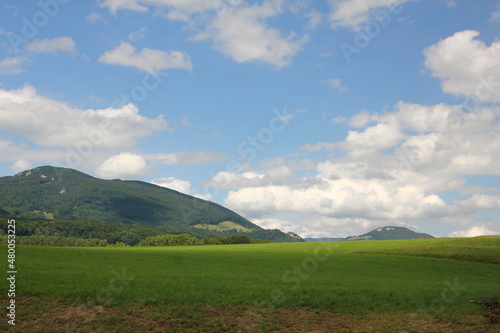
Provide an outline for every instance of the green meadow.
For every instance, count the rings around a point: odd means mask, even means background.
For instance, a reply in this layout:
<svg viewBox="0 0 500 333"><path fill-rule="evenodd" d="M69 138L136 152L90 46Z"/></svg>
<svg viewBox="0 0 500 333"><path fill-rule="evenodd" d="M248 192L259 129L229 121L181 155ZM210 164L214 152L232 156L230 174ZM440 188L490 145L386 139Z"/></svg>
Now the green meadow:
<svg viewBox="0 0 500 333"><path fill-rule="evenodd" d="M209 246L79 248L17 246L17 296L43 298L53 297L88 306L121 307L133 306L201 309L207 306L231 308L236 307L264 309L308 309L339 314L362 315L373 313L416 313L427 316L479 314L482 308L468 301L500 296L500 237L481 237L466 239L430 239L395 241L367 241L308 243L279 243ZM6 245L1 245L2 253L6 253Z"/></svg>

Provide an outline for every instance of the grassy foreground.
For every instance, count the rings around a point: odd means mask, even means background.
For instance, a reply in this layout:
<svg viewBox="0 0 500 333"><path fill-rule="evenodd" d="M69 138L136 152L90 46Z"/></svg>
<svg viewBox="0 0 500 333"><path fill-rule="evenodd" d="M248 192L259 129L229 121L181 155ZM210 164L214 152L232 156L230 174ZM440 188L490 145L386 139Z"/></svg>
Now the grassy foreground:
<svg viewBox="0 0 500 333"><path fill-rule="evenodd" d="M130 248L64 248L17 246L18 279L16 288L19 301L19 325L36 318L22 311L37 312L42 306L55 313L63 313L72 307L78 313L89 313L82 318L100 318L102 331L126 331L126 322L136 322L137 316L150 317L145 323L153 324L157 320L179 323L179 331L219 332L315 331L301 328L287 328L289 321L283 321L287 313L303 318L301 325L322 322L321 318L337 318L336 328L344 325L349 329L366 320L385 324L375 324L375 332L389 324L401 321L401 325L426 325L432 329L433 320L444 321L444 326L435 332L445 332L451 320L463 332L487 332L492 328L481 317L481 307L468 301L500 295L500 237L482 237L470 239L428 239L405 241L376 241L262 244L213 246ZM84 332L89 322L66 319ZM259 323L252 329L249 323L236 330L235 322L249 321ZM219 327L220 329L204 330L196 325L197 320L205 327ZM5 319L0 325L0 329L8 329ZM326 327L315 328L317 332L327 332ZM6 258L6 246L1 246L1 252ZM180 325L184 319L192 324ZM151 330L162 331L161 325ZM214 321L212 326L201 323ZM169 331L176 331L176 326L171 326Z"/></svg>

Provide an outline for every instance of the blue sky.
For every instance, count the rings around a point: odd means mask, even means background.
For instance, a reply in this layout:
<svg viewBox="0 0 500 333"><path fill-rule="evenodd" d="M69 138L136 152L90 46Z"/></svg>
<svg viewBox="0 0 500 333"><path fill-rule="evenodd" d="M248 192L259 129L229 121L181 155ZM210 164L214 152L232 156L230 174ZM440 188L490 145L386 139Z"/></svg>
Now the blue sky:
<svg viewBox="0 0 500 333"><path fill-rule="evenodd" d="M91 1L47 0L24 2L6 0L0 7L0 177L9 175L44 164L74 168L101 178L139 179L220 203L266 228L294 231L305 237L342 237L363 233L381 225L400 225L442 237L500 234L500 5L498 1L362 0L291 1L271 0L111 0Z"/></svg>

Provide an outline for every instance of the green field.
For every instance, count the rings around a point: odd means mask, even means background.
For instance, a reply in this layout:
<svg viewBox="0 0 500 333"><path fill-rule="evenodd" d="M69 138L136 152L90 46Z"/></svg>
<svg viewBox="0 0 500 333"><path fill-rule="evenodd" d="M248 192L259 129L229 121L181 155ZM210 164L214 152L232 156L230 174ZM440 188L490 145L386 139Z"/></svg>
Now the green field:
<svg viewBox="0 0 500 333"><path fill-rule="evenodd" d="M212 224L198 224L193 226L194 228L210 230L214 231L218 231L235 230L243 232L250 232L253 230L244 227L237 223L229 221L225 221L214 225Z"/></svg>
<svg viewBox="0 0 500 333"><path fill-rule="evenodd" d="M367 241L312 243L281 243L215 246L66 248L17 246L18 279L17 284L18 298L57 299L93 307L102 306L109 308L145 307L171 309L204 309L208 307L255 309L325 311L329 313L362 316L373 314L407 313L427 317L478 315L482 308L468 301L500 296L500 237L483 237L468 239L428 239L397 241ZM2 253L6 254L6 245L1 245Z"/></svg>

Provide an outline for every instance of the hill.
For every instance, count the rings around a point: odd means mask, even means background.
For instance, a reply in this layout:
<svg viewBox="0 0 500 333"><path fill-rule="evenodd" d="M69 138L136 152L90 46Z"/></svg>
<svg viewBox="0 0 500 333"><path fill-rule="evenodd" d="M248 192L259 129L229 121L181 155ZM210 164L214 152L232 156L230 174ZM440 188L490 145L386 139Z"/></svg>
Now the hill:
<svg viewBox="0 0 500 333"><path fill-rule="evenodd" d="M199 236L216 235L246 234L251 237L274 241L301 241L278 230L265 230L234 212L220 205L184 194L170 189L139 181L102 180L72 169L44 166L9 176L0 178L0 207L13 214L28 219L111 221L157 228L167 232L178 233L184 232ZM225 228L216 228L222 223ZM229 221L232 228L226 228Z"/></svg>
<svg viewBox="0 0 500 333"><path fill-rule="evenodd" d="M345 240L400 240L411 239L430 238L434 238L434 236L424 233L417 233L407 228L403 227L389 226L385 226L373 230L365 234L358 236L351 236L346 238Z"/></svg>

